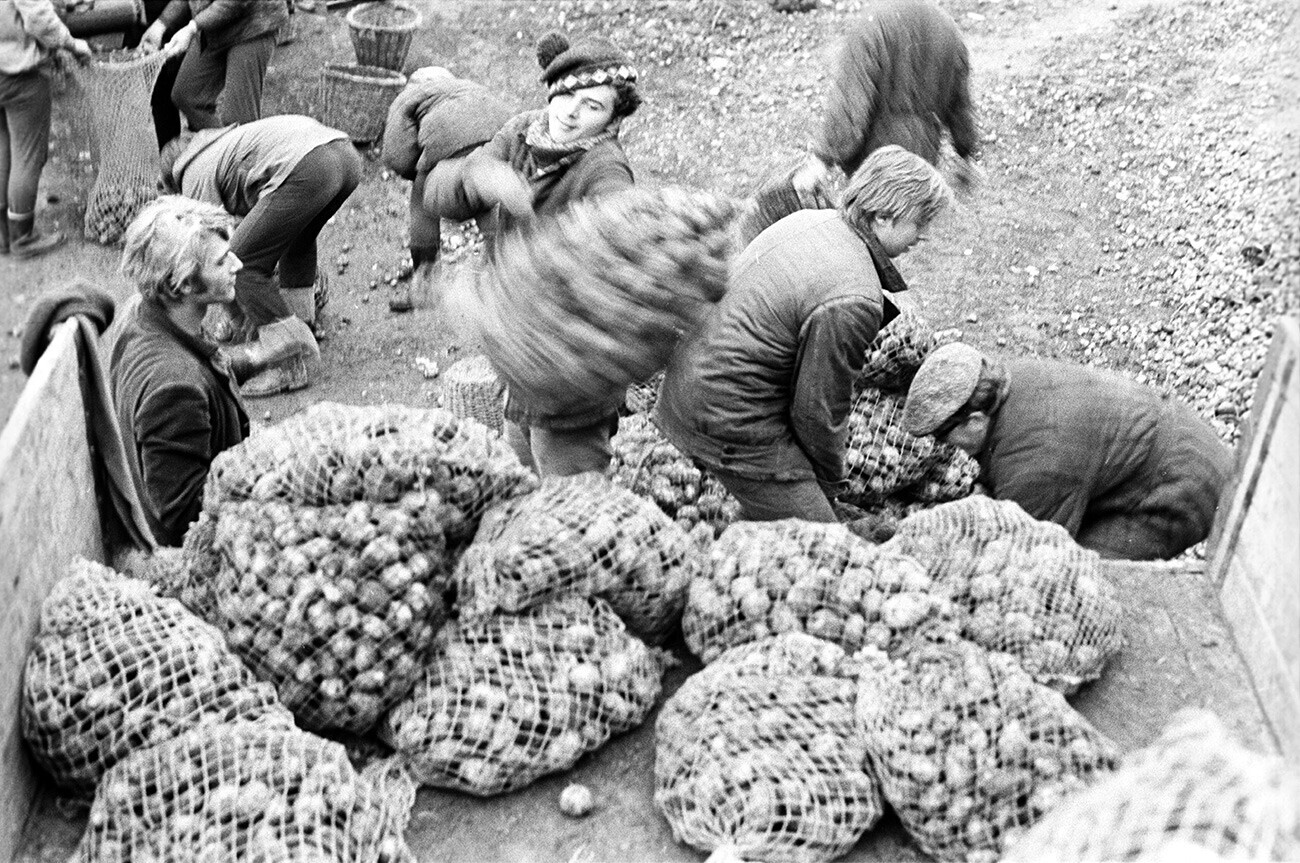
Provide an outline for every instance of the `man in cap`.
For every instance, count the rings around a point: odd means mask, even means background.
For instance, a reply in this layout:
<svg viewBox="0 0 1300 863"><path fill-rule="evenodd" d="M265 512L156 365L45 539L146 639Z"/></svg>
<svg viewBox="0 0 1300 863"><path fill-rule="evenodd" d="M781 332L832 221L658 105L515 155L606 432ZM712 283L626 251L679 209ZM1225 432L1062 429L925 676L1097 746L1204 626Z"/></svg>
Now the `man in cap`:
<svg viewBox="0 0 1300 863"><path fill-rule="evenodd" d="M991 359L969 345L954 343L936 348L920 367L910 387L903 417L905 429L915 435L933 435L966 451L979 460L982 481L995 498L1013 501L1037 519L1059 523L1083 546L1110 558L1140 560L1171 559L1208 536L1222 491L1232 469L1233 455L1208 424L1187 406L1121 374L1063 362L1031 358Z"/></svg>

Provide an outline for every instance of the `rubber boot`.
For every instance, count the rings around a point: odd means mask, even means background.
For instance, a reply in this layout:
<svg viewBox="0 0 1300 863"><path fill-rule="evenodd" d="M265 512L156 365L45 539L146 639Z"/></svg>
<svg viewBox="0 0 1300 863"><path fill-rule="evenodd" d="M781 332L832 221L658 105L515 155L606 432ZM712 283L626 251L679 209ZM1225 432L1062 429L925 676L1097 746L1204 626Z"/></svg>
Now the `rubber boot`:
<svg viewBox="0 0 1300 863"><path fill-rule="evenodd" d="M63 245L66 240L65 234L59 232L43 233L35 229L34 214L15 216L11 211L8 216L9 253L14 257L20 259L30 259L47 253Z"/></svg>
<svg viewBox="0 0 1300 863"><path fill-rule="evenodd" d="M232 346L224 351L235 369L255 372L299 356L316 360L320 359L319 348L307 325L296 317L289 317L260 327L257 332L257 338L242 345Z"/></svg>

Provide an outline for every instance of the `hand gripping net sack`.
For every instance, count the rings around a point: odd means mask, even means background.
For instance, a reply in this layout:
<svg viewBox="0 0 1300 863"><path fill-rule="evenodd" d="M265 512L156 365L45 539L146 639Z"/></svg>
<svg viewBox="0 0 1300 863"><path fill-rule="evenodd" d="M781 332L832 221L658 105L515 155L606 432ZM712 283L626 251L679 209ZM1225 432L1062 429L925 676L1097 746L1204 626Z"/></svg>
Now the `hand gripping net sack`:
<svg viewBox="0 0 1300 863"><path fill-rule="evenodd" d="M164 741L191 729L239 719L268 718L290 727L293 719L279 704L272 688L258 681L228 649L219 633L173 600L158 598L147 583L123 577L102 566L78 559L67 576L57 583L43 604L40 630L26 661L23 684L22 732L35 759L63 790L89 796L104 773L133 751Z"/></svg>
<svg viewBox="0 0 1300 863"><path fill-rule="evenodd" d="M1251 752L1235 741L1216 717L1203 710L1189 710L1180 712L1152 745L1126 755L1118 771L1086 790L1069 797L1025 833L1001 858L1008 863L1035 863L1044 859L1066 863L1100 860L1148 861L1211 860L1300 860L1300 790L1295 773L1279 757Z"/></svg>
<svg viewBox="0 0 1300 863"><path fill-rule="evenodd" d="M920 848L938 860L989 863L1022 831L1071 794L1116 766L1117 749L1066 703L1058 692L1035 683L1010 655L988 651L966 641L921 646L909 652L905 671L898 678L863 676L857 710L874 772L887 800Z"/></svg>
<svg viewBox="0 0 1300 863"><path fill-rule="evenodd" d="M97 175L89 195L84 217L84 231L87 238L105 244L116 243L143 206L157 197L159 176L158 147L150 106L154 85L167 56L164 52L140 55L132 52L102 57L85 66L72 64L73 75L86 97L99 159Z"/></svg>
<svg viewBox="0 0 1300 863"><path fill-rule="evenodd" d="M665 366L681 332L690 329L725 292L730 244L727 229L736 207L728 200L714 195L673 189L653 191L634 189L580 202L526 232L504 237L496 252L495 266L466 300L466 319L474 321L485 352L516 397L554 413L578 412L620 397L626 385L643 381Z"/></svg>
<svg viewBox="0 0 1300 863"><path fill-rule="evenodd" d="M458 609L462 618L483 617L496 611L521 612L551 598L570 593L603 598L634 632L657 641L677 623L685 600L685 591L697 564L696 545L686 533L653 504L595 474L546 478L536 492L498 504L483 517L475 540L461 557L454 575Z"/></svg>
<svg viewBox="0 0 1300 863"><path fill-rule="evenodd" d="M393 748L419 783L488 796L523 788L543 775L570 769L583 753L596 749L612 736L641 724L659 695L663 667L660 655L626 632L623 624L603 600L569 596L514 615L501 615L447 627L439 634L436 650L416 688L386 716L379 736Z"/></svg>
<svg viewBox="0 0 1300 863"><path fill-rule="evenodd" d="M666 439L646 414L636 414L620 420L618 432L611 441L613 453L610 474L613 481L652 501L684 529L696 536L698 525L706 525L703 531L711 538L740 517L740 505L715 477L697 467Z"/></svg>
<svg viewBox="0 0 1300 863"><path fill-rule="evenodd" d="M692 581L681 625L688 647L707 664L729 647L787 632L802 632L835 643L852 652L869 645L893 654L913 633L930 624L942 626L955 615L950 604L932 590L932 577L922 564L906 555L892 552L857 538L843 525L790 519L772 522L741 522L728 527L710 550L703 575Z"/></svg>
<svg viewBox="0 0 1300 863"><path fill-rule="evenodd" d="M363 501L323 507L295 507L283 502L248 501L227 503L217 508L215 546L223 558L216 577L214 619L231 645L258 677L274 684L282 701L306 727L364 732L414 684L446 614L442 596L446 581L443 509L432 492L409 492L394 506Z"/></svg>
<svg viewBox="0 0 1300 863"><path fill-rule="evenodd" d="M195 731L131 755L106 775L97 793L76 858L81 863L140 863L223 863L236 860L263 863L350 861L365 863L415 863L402 837L413 797L394 793L388 784L375 784L352 769L343 746L295 729L243 722Z"/></svg>
<svg viewBox="0 0 1300 863"><path fill-rule="evenodd" d="M939 458L938 443L932 436L916 437L905 431L902 425L903 398L868 388L858 391L850 408L845 456L847 491L841 496L849 503L868 505L878 502L923 479L932 463Z"/></svg>
<svg viewBox="0 0 1300 863"><path fill-rule="evenodd" d="M707 851L728 847L741 858L774 861L828 861L849 851L882 814L882 803L877 784L867 771L865 745L855 726L853 669L839 648L806 636L792 634L737 647L685 682L664 705L656 724L655 802L671 826L675 839Z"/></svg>
<svg viewBox="0 0 1300 863"><path fill-rule="evenodd" d="M894 393L905 393L917 371L932 350L949 340L933 330L921 317L910 311L900 313L879 331L866 353L864 366L855 383L860 388L872 388Z"/></svg>
<svg viewBox="0 0 1300 863"><path fill-rule="evenodd" d="M1112 584L1102 575L1099 554L1079 547L1061 526L1033 519L1014 503L976 496L915 513L904 520L885 547L920 560L934 576L937 589L953 600L962 611L962 635L987 648L1013 654L1037 681L1068 693L1097 676L1122 645L1122 610Z"/></svg>

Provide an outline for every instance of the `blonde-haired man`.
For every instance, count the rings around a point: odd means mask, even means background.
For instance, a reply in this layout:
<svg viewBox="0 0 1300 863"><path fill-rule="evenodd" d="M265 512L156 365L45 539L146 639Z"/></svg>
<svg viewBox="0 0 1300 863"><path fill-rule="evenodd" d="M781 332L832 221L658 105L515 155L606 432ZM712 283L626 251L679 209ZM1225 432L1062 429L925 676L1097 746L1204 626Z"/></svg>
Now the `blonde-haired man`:
<svg viewBox="0 0 1300 863"><path fill-rule="evenodd" d="M248 419L235 382L301 349L294 340L258 341L254 350L241 353L238 369L202 335L201 324L208 305L232 301L236 276L243 264L230 248L231 218L217 206L178 196L165 196L147 205L127 229L121 268L137 285L141 299L135 313L128 318L111 354L110 377L116 410L130 456L135 458L142 486L140 493L153 534L162 545L179 545L188 526L199 514L203 487L213 457L243 440L248 432Z"/></svg>
<svg viewBox="0 0 1300 863"><path fill-rule="evenodd" d="M929 222L947 205L952 195L942 177L924 160L894 145L873 152L850 180L838 210L801 210L783 218L759 234L734 261L728 291L701 329L684 340L670 360L653 418L676 447L709 469L741 503L746 520L771 520L794 517L814 521L836 521L832 500L844 482L847 423L854 380L864 364L867 348L895 310L884 294L907 289L891 261L925 238Z"/></svg>

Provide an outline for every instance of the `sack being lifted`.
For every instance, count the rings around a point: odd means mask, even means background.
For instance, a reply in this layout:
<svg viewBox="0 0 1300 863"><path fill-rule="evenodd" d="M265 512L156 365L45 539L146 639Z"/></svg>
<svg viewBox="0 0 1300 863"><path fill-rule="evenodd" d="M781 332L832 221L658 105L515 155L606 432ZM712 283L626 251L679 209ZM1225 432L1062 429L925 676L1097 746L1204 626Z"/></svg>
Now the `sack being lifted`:
<svg viewBox="0 0 1300 863"><path fill-rule="evenodd" d="M681 333L694 327L725 292L731 244L728 227L736 208L730 200L712 194L670 189L654 191L634 189L577 203L552 219L503 238L496 251L495 264L475 287L458 292L463 319L472 321L485 352L515 397L547 413L582 413L597 406L620 405L625 387L645 380L664 367Z"/></svg>
<svg viewBox="0 0 1300 863"><path fill-rule="evenodd" d="M242 719L264 719L292 728L293 717L281 706L271 685L259 682L227 646L220 633L172 599L159 598L145 582L126 578L98 564L77 558L67 575L55 584L41 609L41 627L25 663L21 729L35 759L63 790L89 797L105 772L134 751L168 740L189 730Z"/></svg>

